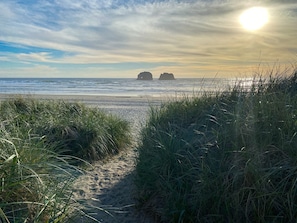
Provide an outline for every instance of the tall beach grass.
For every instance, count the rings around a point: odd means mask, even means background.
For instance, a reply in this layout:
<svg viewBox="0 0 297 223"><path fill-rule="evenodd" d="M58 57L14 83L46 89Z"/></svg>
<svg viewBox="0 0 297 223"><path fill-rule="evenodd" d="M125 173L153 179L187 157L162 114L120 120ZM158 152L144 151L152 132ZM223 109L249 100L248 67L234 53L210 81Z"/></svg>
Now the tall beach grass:
<svg viewBox="0 0 297 223"><path fill-rule="evenodd" d="M255 78L249 90L239 84L232 86L230 90L212 95L205 95L201 97L186 98L164 104L159 108L152 108L148 122L142 131L136 170L137 174L136 179L139 203L145 210L153 215L161 222L294 222L297 218L297 71L287 77L273 76L266 78Z"/></svg>
<svg viewBox="0 0 297 223"><path fill-rule="evenodd" d="M0 140L1 153L0 151L0 174L1 180L0 203L0 219L4 222L64 222L69 218L71 198L71 184L74 179L74 174L80 170L68 164L64 158L51 151L50 147L45 145L39 137L28 136L27 138L18 138L11 136L2 126L1 131L2 138Z"/></svg>
<svg viewBox="0 0 297 223"><path fill-rule="evenodd" d="M30 98L16 97L11 100L3 101L0 105L0 117L4 124L9 121L9 125L6 125L6 129L10 132L16 135L27 135L29 134L43 137L44 142L51 145L58 154L71 155L88 161L92 161L104 158L110 155L117 154L119 150L129 144L131 139L129 133L130 127L128 122L117 117L106 113L96 108L91 108L79 103L70 103L62 101L41 101Z"/></svg>
<svg viewBox="0 0 297 223"><path fill-rule="evenodd" d="M84 213L79 210L73 211L78 207L77 202L72 199L73 190L72 184L78 175L83 173L82 169L76 165L95 161L116 154L130 143L129 124L125 121L94 108L90 108L78 103L68 103L61 101L41 101L29 98L15 97L15 98L1 102L0 109L0 222L71 222L74 213Z"/></svg>

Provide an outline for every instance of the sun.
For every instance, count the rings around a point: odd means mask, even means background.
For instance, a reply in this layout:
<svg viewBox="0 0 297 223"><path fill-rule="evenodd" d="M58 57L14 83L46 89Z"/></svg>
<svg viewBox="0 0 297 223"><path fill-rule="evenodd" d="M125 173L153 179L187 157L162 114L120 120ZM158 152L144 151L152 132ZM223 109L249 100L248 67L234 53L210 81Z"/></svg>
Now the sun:
<svg viewBox="0 0 297 223"><path fill-rule="evenodd" d="M251 31L259 30L261 28L268 22L268 12L266 8L262 7L253 7L244 11L240 16L240 22L243 27L248 30Z"/></svg>

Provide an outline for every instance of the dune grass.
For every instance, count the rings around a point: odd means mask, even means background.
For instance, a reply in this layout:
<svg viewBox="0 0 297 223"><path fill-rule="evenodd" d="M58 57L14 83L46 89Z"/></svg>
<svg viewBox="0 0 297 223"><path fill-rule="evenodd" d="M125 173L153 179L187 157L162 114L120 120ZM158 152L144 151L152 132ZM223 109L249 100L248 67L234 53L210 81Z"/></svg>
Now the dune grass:
<svg viewBox="0 0 297 223"><path fill-rule="evenodd" d="M1 180L0 203L0 219L4 222L65 222L69 216L71 199L71 184L74 179L73 173L79 170L70 165L61 157L57 154L53 153L49 147L45 145L39 137L15 138L11 136L2 128L0 133L5 134L0 140L0 145L1 149L0 156L0 174Z"/></svg>
<svg viewBox="0 0 297 223"><path fill-rule="evenodd" d="M28 98L16 97L16 98L2 102L0 106L0 116L4 124L8 119L10 123L6 128L8 131L18 135L21 134L25 135L30 134L37 135L43 138L44 142L51 145L58 154L71 155L88 161L92 161L104 158L110 155L117 154L119 150L129 144L131 139L129 135L129 126L128 122L106 113L95 108L91 108L87 107L83 104L77 103L69 103L62 101L41 101Z"/></svg>
<svg viewBox="0 0 297 223"><path fill-rule="evenodd" d="M83 172L77 165L95 161L117 153L131 142L129 126L127 122L116 117L105 113L94 108L90 108L78 103L68 103L61 101L41 101L28 98L18 97L1 102L0 109L0 222L71 222L72 213L77 206L72 197L72 184L76 177ZM77 209L74 213L81 213Z"/></svg>
<svg viewBox="0 0 297 223"><path fill-rule="evenodd" d="M141 141L139 147L139 156L136 168L136 180L139 203L145 210L164 222L294 222L297 218L297 71L287 77L273 76L267 79L259 78L255 79L250 89L245 89L239 84L233 87L228 91L211 96L207 95L200 97L188 98L163 104L160 108L152 108L149 119L141 134Z"/></svg>

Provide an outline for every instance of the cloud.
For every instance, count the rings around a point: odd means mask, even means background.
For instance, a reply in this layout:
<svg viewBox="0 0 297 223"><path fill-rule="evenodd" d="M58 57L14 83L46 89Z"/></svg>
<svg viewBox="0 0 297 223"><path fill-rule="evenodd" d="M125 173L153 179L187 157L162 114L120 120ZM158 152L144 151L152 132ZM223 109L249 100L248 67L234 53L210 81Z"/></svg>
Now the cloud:
<svg viewBox="0 0 297 223"><path fill-rule="evenodd" d="M42 52L40 53L32 53L26 54L22 53L17 55L17 58L22 61L29 61L46 62L50 62L51 58L50 54L47 52Z"/></svg>
<svg viewBox="0 0 297 223"><path fill-rule="evenodd" d="M177 38L176 42L185 35L197 35L197 33L214 32L218 26L211 19L214 14L222 13L225 9L221 7L206 7L208 5L199 3L168 1L139 4L139 3L119 5L115 8L110 8L113 2L108 0L103 6L102 1L71 1L65 0L52 3L42 1L38 7L35 5L25 5L8 4L7 8L14 8L15 18L11 23L12 27L16 27L17 32L12 33L9 24L3 26L7 28L3 31L9 35L2 34L9 37L12 34L12 39L19 37L24 38L26 43L34 44L30 39L37 40L35 44L42 47L46 42L50 47L59 44L70 50L71 46L79 46L92 49L97 46L100 49L108 48L129 47L133 44L142 42L146 43L164 44L171 36L171 40ZM207 20L202 21L200 17L207 17Z"/></svg>

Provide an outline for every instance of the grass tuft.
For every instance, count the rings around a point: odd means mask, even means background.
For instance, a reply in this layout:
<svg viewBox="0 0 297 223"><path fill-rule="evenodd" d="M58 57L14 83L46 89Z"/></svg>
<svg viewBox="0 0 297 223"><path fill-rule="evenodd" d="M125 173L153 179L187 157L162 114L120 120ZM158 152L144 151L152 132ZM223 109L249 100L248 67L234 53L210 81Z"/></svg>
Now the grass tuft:
<svg viewBox="0 0 297 223"><path fill-rule="evenodd" d="M139 202L141 206L164 222L293 222L297 217L297 171L297 71L287 77L271 76L267 79L255 78L249 90L239 84L228 91L211 95L206 94L201 97L188 98L163 104L160 108L152 108L149 119L141 134L141 142L139 146L139 156L136 168L137 175L136 180Z"/></svg>
<svg viewBox="0 0 297 223"><path fill-rule="evenodd" d="M129 134L130 128L128 122L94 108L90 108L78 103L66 103L62 101L41 101L19 97L11 100L4 101L0 106L1 115L0 116L4 122L9 122L8 131L15 131L16 134L35 135L42 137L47 144L54 145L55 151L60 154L76 156L76 157L90 161L101 159L111 155L117 154L119 150L130 144L131 139Z"/></svg>

